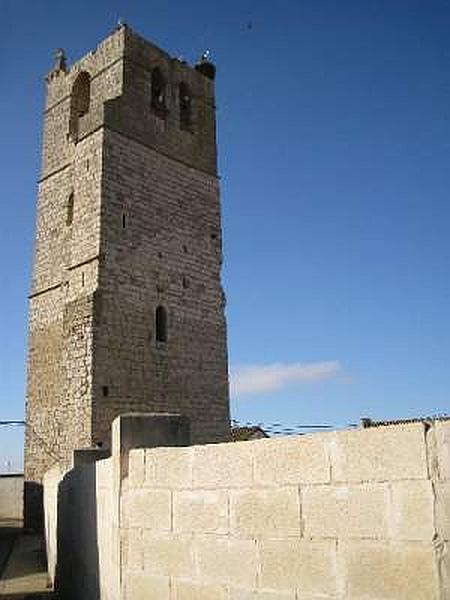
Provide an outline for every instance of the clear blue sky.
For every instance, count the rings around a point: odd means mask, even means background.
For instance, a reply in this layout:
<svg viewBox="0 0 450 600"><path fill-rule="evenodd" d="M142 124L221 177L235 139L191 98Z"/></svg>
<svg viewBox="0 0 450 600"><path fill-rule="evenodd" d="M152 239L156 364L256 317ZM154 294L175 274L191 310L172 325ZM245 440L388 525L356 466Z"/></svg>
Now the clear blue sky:
<svg viewBox="0 0 450 600"><path fill-rule="evenodd" d="M341 426L365 416L376 418L408 417L449 411L450 360L450 197L450 2L442 0L375 1L345 0L191 2L134 0L56 1L0 0L3 33L0 39L2 207L0 250L2 280L0 366L0 420L23 417L27 298L31 268L36 186L39 171L41 116L44 98L44 76L51 66L53 49L63 45L71 62L91 50L122 18L135 30L173 54L191 61L209 47L218 66L217 91L219 148L224 222L224 282L228 299L229 351L232 370L236 371L232 415L242 421L294 424L320 422ZM0 470L6 455L20 463L20 433L0 429Z"/></svg>

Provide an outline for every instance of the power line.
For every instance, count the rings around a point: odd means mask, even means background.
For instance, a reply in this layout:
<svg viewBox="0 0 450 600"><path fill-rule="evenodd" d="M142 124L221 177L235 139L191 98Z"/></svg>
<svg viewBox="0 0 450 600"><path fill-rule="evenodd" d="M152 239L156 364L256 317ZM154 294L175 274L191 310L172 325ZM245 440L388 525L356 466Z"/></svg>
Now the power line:
<svg viewBox="0 0 450 600"><path fill-rule="evenodd" d="M307 431L336 430L344 428L353 428L358 426L352 423L346 424L345 426L341 425L322 424L299 424L295 425L278 423L247 422L244 423L234 418L231 423L233 427L258 427L270 435L301 435Z"/></svg>
<svg viewBox="0 0 450 600"><path fill-rule="evenodd" d="M0 426L25 426L25 421L16 420L13 420L9 421L0 421Z"/></svg>

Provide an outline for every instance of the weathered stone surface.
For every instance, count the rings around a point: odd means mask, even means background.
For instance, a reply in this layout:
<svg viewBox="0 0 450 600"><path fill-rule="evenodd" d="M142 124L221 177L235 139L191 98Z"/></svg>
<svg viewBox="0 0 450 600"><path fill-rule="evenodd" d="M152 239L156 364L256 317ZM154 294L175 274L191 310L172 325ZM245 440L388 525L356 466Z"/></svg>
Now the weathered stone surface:
<svg viewBox="0 0 450 600"><path fill-rule="evenodd" d="M174 492L173 497L173 530L178 533L207 533L226 534L229 530L229 524L228 493L221 491L208 491L196 490L194 491L186 491Z"/></svg>
<svg viewBox="0 0 450 600"><path fill-rule="evenodd" d="M256 581L258 569L257 547L255 540L242 540L231 538L215 536L195 536L196 560L199 577L203 580L240 585L252 588L256 587Z"/></svg>
<svg viewBox="0 0 450 600"><path fill-rule="evenodd" d="M320 541L314 541L294 539L290 540L265 540L260 543L261 571L261 587L280 591L284 590L299 591L306 597L312 597L321 595L326 598L336 594L336 544L334 540Z"/></svg>
<svg viewBox="0 0 450 600"><path fill-rule="evenodd" d="M446 421L435 421L434 426L436 441L436 447L438 470L439 479L450 480L450 422Z"/></svg>
<svg viewBox="0 0 450 600"><path fill-rule="evenodd" d="M384 484L355 484L351 485L319 486L306 487L301 489L302 511L302 517L304 528L304 535L313 538L344 538L348 537L363 538L388 538L388 528L389 504L390 499L388 486Z"/></svg>
<svg viewBox="0 0 450 600"><path fill-rule="evenodd" d="M345 564L347 593L345 597L351 600L371 599L396 600L408 600L412 599L435 600L434 558L431 545L419 542L413 543L389 543L378 541L370 541L360 540L339 543L338 551L343 557Z"/></svg>
<svg viewBox="0 0 450 600"><path fill-rule="evenodd" d="M172 600L229 600L228 591L225 586L218 584L196 583L191 581L174 579L172 587Z"/></svg>
<svg viewBox="0 0 450 600"><path fill-rule="evenodd" d="M409 479L426 479L428 474L424 425L420 423L400 425L339 432L332 435L329 443L332 468L332 479L336 482L383 481Z"/></svg>
<svg viewBox="0 0 450 600"><path fill-rule="evenodd" d="M290 438L264 440L260 443L253 446L255 465L255 483L280 485L287 484L314 483L326 483L330 481L330 466L327 449L329 434L316 434L312 436L305 436Z"/></svg>
<svg viewBox="0 0 450 600"><path fill-rule="evenodd" d="M434 534L434 493L431 481L404 481L402 482L394 482L391 487L392 503L390 512L391 524L390 538L400 540L418 541L422 540L431 542Z"/></svg>
<svg viewBox="0 0 450 600"><path fill-rule="evenodd" d="M192 473L193 451L189 448L184 449L180 448L176 450L163 448L158 448L145 451L145 485L151 487L162 487L180 489L192 487Z"/></svg>
<svg viewBox="0 0 450 600"><path fill-rule="evenodd" d="M278 537L301 536L299 493L297 487L283 487L281 488L267 488L233 491L230 495L230 506L231 532L235 535L241 537Z"/></svg>
<svg viewBox="0 0 450 600"><path fill-rule="evenodd" d="M139 528L130 528L122 530L121 541L121 563L125 569L132 571L133 570L142 571L144 568L144 539L143 530Z"/></svg>
<svg viewBox="0 0 450 600"><path fill-rule="evenodd" d="M436 496L436 531L440 537L448 542L450 541L450 481L437 482L434 489Z"/></svg>
<svg viewBox="0 0 450 600"><path fill-rule="evenodd" d="M241 588L234 588L234 587L230 589L230 595L229 600L297 600L296 592L281 592L258 590L248 590Z"/></svg>
<svg viewBox="0 0 450 600"><path fill-rule="evenodd" d="M143 572L132 571L125 573L124 592L125 600L170 600L170 592L169 577L164 577L151 575Z"/></svg>
<svg viewBox="0 0 450 600"><path fill-rule="evenodd" d="M192 536L171 535L173 534L161 535L156 535L152 530L146 530L143 537L144 543L144 568L146 572L157 575L172 575L178 577L190 577L194 571L194 553L192 540Z"/></svg>
<svg viewBox="0 0 450 600"><path fill-rule="evenodd" d="M253 470L251 449L247 442L238 442L236 443L223 445L219 444L194 448L193 465L193 484L194 488L215 488L246 487L252 479Z"/></svg>
<svg viewBox="0 0 450 600"><path fill-rule="evenodd" d="M122 523L125 528L141 528L159 532L164 531L169 531L171 527L171 496L170 491L166 490L131 489L123 495L122 504Z"/></svg>
<svg viewBox="0 0 450 600"><path fill-rule="evenodd" d="M132 489L133 488L142 487L144 483L145 479L145 450L141 449L136 449L130 451L128 455L128 464L129 472L128 470L129 484Z"/></svg>

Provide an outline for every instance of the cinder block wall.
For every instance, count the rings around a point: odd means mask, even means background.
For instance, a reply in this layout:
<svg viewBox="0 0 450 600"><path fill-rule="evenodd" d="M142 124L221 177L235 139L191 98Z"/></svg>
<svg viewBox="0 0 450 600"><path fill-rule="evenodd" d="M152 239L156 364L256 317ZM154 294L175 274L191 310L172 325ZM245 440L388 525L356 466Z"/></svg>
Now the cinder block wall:
<svg viewBox="0 0 450 600"><path fill-rule="evenodd" d="M426 432L422 423L299 437L175 449L131 450L129 475L122 497L121 531L125 547L122 564L123 596L126 600L141 598L168 600L319 599L442 599L450 597L450 424L438 423Z"/></svg>
<svg viewBox="0 0 450 600"><path fill-rule="evenodd" d="M84 560L71 559L73 577L86 583L81 598L135 600L278 600L356 599L361 600L442 600L450 598L450 422L435 422L430 428L421 423L285 438L178 448L137 449L126 452L115 450L112 458L96 463L96 475L65 476L72 491L60 487L60 516L65 514L64 504L70 501L70 528L59 548L69 557L73 547ZM96 503L97 524L87 512L85 497ZM82 528L92 531L95 526L98 530L93 539ZM95 537L96 552L86 547ZM95 485L97 497L88 491Z"/></svg>

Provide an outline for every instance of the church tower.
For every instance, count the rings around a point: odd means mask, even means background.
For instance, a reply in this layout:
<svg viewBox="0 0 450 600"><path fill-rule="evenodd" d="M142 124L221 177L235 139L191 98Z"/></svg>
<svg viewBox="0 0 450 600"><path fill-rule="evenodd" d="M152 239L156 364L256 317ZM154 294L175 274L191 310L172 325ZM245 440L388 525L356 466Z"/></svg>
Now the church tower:
<svg viewBox="0 0 450 600"><path fill-rule="evenodd" d="M42 170L39 184L34 265L30 297L26 443L25 452L25 523L40 524L43 473L56 462L69 461L74 448L109 446L111 420L123 412L178 412L190 417L192 443L222 442L229 437L229 412L224 294L221 285L222 243L215 129L214 66L206 56L193 68L147 42L124 25L71 68L67 68L63 51L58 51L54 68L49 74L45 112Z"/></svg>

